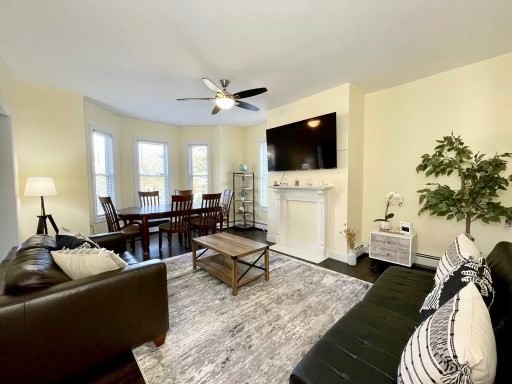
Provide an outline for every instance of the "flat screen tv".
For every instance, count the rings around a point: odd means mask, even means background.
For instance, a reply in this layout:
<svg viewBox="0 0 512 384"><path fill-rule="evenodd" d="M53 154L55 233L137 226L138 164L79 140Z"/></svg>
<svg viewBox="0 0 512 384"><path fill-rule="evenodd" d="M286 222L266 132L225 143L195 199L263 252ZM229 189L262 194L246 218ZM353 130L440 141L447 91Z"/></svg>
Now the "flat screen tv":
<svg viewBox="0 0 512 384"><path fill-rule="evenodd" d="M337 168L336 131L336 112L311 118L266 130L268 166L268 171L282 171L303 170L326 169Z"/></svg>

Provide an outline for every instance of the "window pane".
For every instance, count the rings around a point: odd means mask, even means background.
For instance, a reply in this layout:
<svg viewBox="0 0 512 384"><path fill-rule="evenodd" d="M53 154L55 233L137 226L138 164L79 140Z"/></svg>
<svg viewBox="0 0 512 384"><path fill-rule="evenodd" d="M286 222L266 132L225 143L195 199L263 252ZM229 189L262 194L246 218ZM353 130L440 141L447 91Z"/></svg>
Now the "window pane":
<svg viewBox="0 0 512 384"><path fill-rule="evenodd" d="M209 192L208 158L208 145L189 145L189 159L190 163L189 176L191 189L193 190L195 202L201 202L201 194Z"/></svg>
<svg viewBox="0 0 512 384"><path fill-rule="evenodd" d="M207 145L195 145L191 147L192 171L192 175L208 175L208 166Z"/></svg>
<svg viewBox="0 0 512 384"><path fill-rule="evenodd" d="M102 216L104 212L98 200L98 196L110 196L115 204L115 190L114 186L115 180L113 158L113 153L112 136L108 134L97 131L93 131L92 138L93 165L94 179L94 190L95 194L94 199L95 212L97 217Z"/></svg>
<svg viewBox="0 0 512 384"><path fill-rule="evenodd" d="M160 204L169 204L168 181L168 163L167 144L163 143L143 141L138 141L138 169L139 179L138 190L141 191L159 191L159 196Z"/></svg>

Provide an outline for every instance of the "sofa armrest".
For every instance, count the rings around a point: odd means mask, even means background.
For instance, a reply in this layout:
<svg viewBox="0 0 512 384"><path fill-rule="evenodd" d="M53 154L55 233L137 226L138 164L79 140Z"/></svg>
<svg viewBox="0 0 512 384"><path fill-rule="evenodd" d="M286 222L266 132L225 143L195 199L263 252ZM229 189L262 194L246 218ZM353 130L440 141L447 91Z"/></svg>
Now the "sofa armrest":
<svg viewBox="0 0 512 384"><path fill-rule="evenodd" d="M90 239L95 242L102 247L113 251L118 254L123 254L126 250L126 240L125 236L123 232L119 231L120 232L114 232L92 235L91 234Z"/></svg>
<svg viewBox="0 0 512 384"><path fill-rule="evenodd" d="M2 381L22 383L27 382L59 382L74 376L103 361L150 340L162 337L169 330L166 267L161 261L153 260L120 269L60 284L34 292L12 296L0 295L0 345L10 353L0 355L0 369Z"/></svg>

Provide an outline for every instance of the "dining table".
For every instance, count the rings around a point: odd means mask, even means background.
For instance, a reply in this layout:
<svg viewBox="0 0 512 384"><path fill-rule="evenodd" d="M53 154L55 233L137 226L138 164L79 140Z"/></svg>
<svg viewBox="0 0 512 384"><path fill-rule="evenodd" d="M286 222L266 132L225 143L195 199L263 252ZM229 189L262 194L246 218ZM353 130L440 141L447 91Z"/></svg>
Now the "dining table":
<svg viewBox="0 0 512 384"><path fill-rule="evenodd" d="M162 205L158 205L138 206L119 209L117 211L119 219L129 222L140 222L141 224L142 239L143 259L145 261L149 259L150 241L149 221L155 219L171 218L174 213L175 213L172 208L172 204L164 204ZM191 214L199 214L202 212L201 201L194 201L192 207ZM223 216L221 206L219 206L220 223L223 219Z"/></svg>

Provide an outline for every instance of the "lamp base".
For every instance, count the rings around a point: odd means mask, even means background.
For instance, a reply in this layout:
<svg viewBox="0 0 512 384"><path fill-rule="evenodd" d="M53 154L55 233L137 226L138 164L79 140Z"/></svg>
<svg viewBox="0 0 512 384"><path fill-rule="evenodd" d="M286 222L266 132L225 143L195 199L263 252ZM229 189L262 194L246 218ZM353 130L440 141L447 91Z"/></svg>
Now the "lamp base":
<svg viewBox="0 0 512 384"><path fill-rule="evenodd" d="M48 232L46 220L48 219L50 222L56 234L59 232L58 228L51 214L47 215L43 215L37 216L38 218L38 223L37 230L36 234L48 234Z"/></svg>

